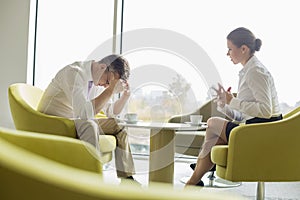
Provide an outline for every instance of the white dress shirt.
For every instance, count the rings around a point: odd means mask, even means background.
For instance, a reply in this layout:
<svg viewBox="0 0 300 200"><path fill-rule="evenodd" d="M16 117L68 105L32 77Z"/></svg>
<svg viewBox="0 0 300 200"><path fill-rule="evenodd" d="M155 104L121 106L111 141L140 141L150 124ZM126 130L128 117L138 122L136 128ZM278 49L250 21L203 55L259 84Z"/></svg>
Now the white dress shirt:
<svg viewBox="0 0 300 200"><path fill-rule="evenodd" d="M275 86L274 81L270 73L265 67L257 58L256 56L252 56L243 68L239 73L239 82L237 96L236 98L232 98L231 103L222 108L217 108L232 119L240 122L244 122L248 119L256 117L263 118L269 118L280 115L280 109L276 90Z"/></svg>
<svg viewBox="0 0 300 200"><path fill-rule="evenodd" d="M58 72L49 85L45 91L38 107L38 110L44 113L52 115L60 116L68 118L77 119L90 119L94 118L95 114L93 105L90 99L93 99L103 92L105 88L92 84L92 89L89 89L89 83L92 79L91 67L92 61L86 61L82 62L75 62L65 67ZM113 104L110 100L103 109L104 113L108 116L113 116ZM102 73L106 70L104 69Z"/></svg>

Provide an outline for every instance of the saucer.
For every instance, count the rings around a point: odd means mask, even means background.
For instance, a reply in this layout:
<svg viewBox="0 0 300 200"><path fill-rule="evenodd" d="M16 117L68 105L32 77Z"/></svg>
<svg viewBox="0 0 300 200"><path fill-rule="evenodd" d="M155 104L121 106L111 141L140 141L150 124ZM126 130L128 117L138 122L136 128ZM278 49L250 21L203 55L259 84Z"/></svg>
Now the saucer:
<svg viewBox="0 0 300 200"><path fill-rule="evenodd" d="M124 122L126 122L128 124L135 124L140 120L133 120L135 121L128 120L124 120Z"/></svg>
<svg viewBox="0 0 300 200"><path fill-rule="evenodd" d="M199 124L194 124L191 122L185 122L183 123L189 124L193 126L201 126L208 125L204 122L200 122Z"/></svg>

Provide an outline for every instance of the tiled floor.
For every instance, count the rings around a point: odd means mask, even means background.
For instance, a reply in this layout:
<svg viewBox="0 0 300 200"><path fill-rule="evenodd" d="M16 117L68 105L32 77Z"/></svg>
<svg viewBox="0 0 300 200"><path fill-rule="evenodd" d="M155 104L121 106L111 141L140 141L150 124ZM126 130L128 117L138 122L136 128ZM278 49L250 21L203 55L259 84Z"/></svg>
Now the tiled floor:
<svg viewBox="0 0 300 200"><path fill-rule="evenodd" d="M265 200L300 200L300 182L286 182L282 183L265 183ZM243 182L240 186L236 187L228 188L217 188L205 187L204 190L206 190L218 193L219 192L224 192L242 195L248 199L252 200L256 199L256 183L248 182ZM192 169L189 168L189 164L195 162L195 159L191 158L182 158L177 155L175 162L174 187L183 188L184 184L180 180L184 177L189 177L192 173ZM149 164L147 156L134 156L134 160L136 169L136 174L134 177L137 181L141 183L143 187L147 187L148 183L148 164ZM115 171L114 162L111 162L106 168L103 172L104 177L105 181L115 184L119 184L121 180L117 178ZM208 184L208 178L203 178L204 182ZM223 181L220 178L218 182ZM207 177L210 174L206 174Z"/></svg>

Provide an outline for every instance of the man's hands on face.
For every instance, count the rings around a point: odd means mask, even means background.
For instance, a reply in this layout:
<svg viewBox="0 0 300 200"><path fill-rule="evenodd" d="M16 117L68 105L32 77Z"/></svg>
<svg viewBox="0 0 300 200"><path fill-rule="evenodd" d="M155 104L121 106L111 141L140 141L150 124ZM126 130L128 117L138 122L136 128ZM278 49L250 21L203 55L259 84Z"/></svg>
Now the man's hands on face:
<svg viewBox="0 0 300 200"><path fill-rule="evenodd" d="M119 93L123 92L124 95L129 96L130 96L130 87L128 82L123 80L119 80L115 86L114 91L114 93Z"/></svg>
<svg viewBox="0 0 300 200"><path fill-rule="evenodd" d="M124 96L125 95L130 96L130 86L128 82L129 81L123 81L122 85L123 85Z"/></svg>
<svg viewBox="0 0 300 200"><path fill-rule="evenodd" d="M109 72L109 81L108 88L112 89L113 91L113 93L120 93L124 91L124 94L129 96L130 94L130 89L129 85L127 81L120 80L120 78L119 74L113 72Z"/></svg>
<svg viewBox="0 0 300 200"><path fill-rule="evenodd" d="M114 89L120 78L118 74L113 72L109 72L108 76L108 80L109 84L108 87L109 87L113 89Z"/></svg>

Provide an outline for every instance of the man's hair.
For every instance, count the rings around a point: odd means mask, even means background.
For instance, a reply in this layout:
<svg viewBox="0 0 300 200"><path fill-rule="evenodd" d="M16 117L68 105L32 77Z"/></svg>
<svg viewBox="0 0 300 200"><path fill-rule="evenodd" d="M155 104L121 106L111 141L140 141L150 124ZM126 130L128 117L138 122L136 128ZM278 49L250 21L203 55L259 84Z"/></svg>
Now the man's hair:
<svg viewBox="0 0 300 200"><path fill-rule="evenodd" d="M124 80L128 80L130 73L130 69L128 61L123 57L121 55L113 54L111 55L109 55L100 60L99 63L106 64L110 72L111 71L116 72L120 75L120 79Z"/></svg>

